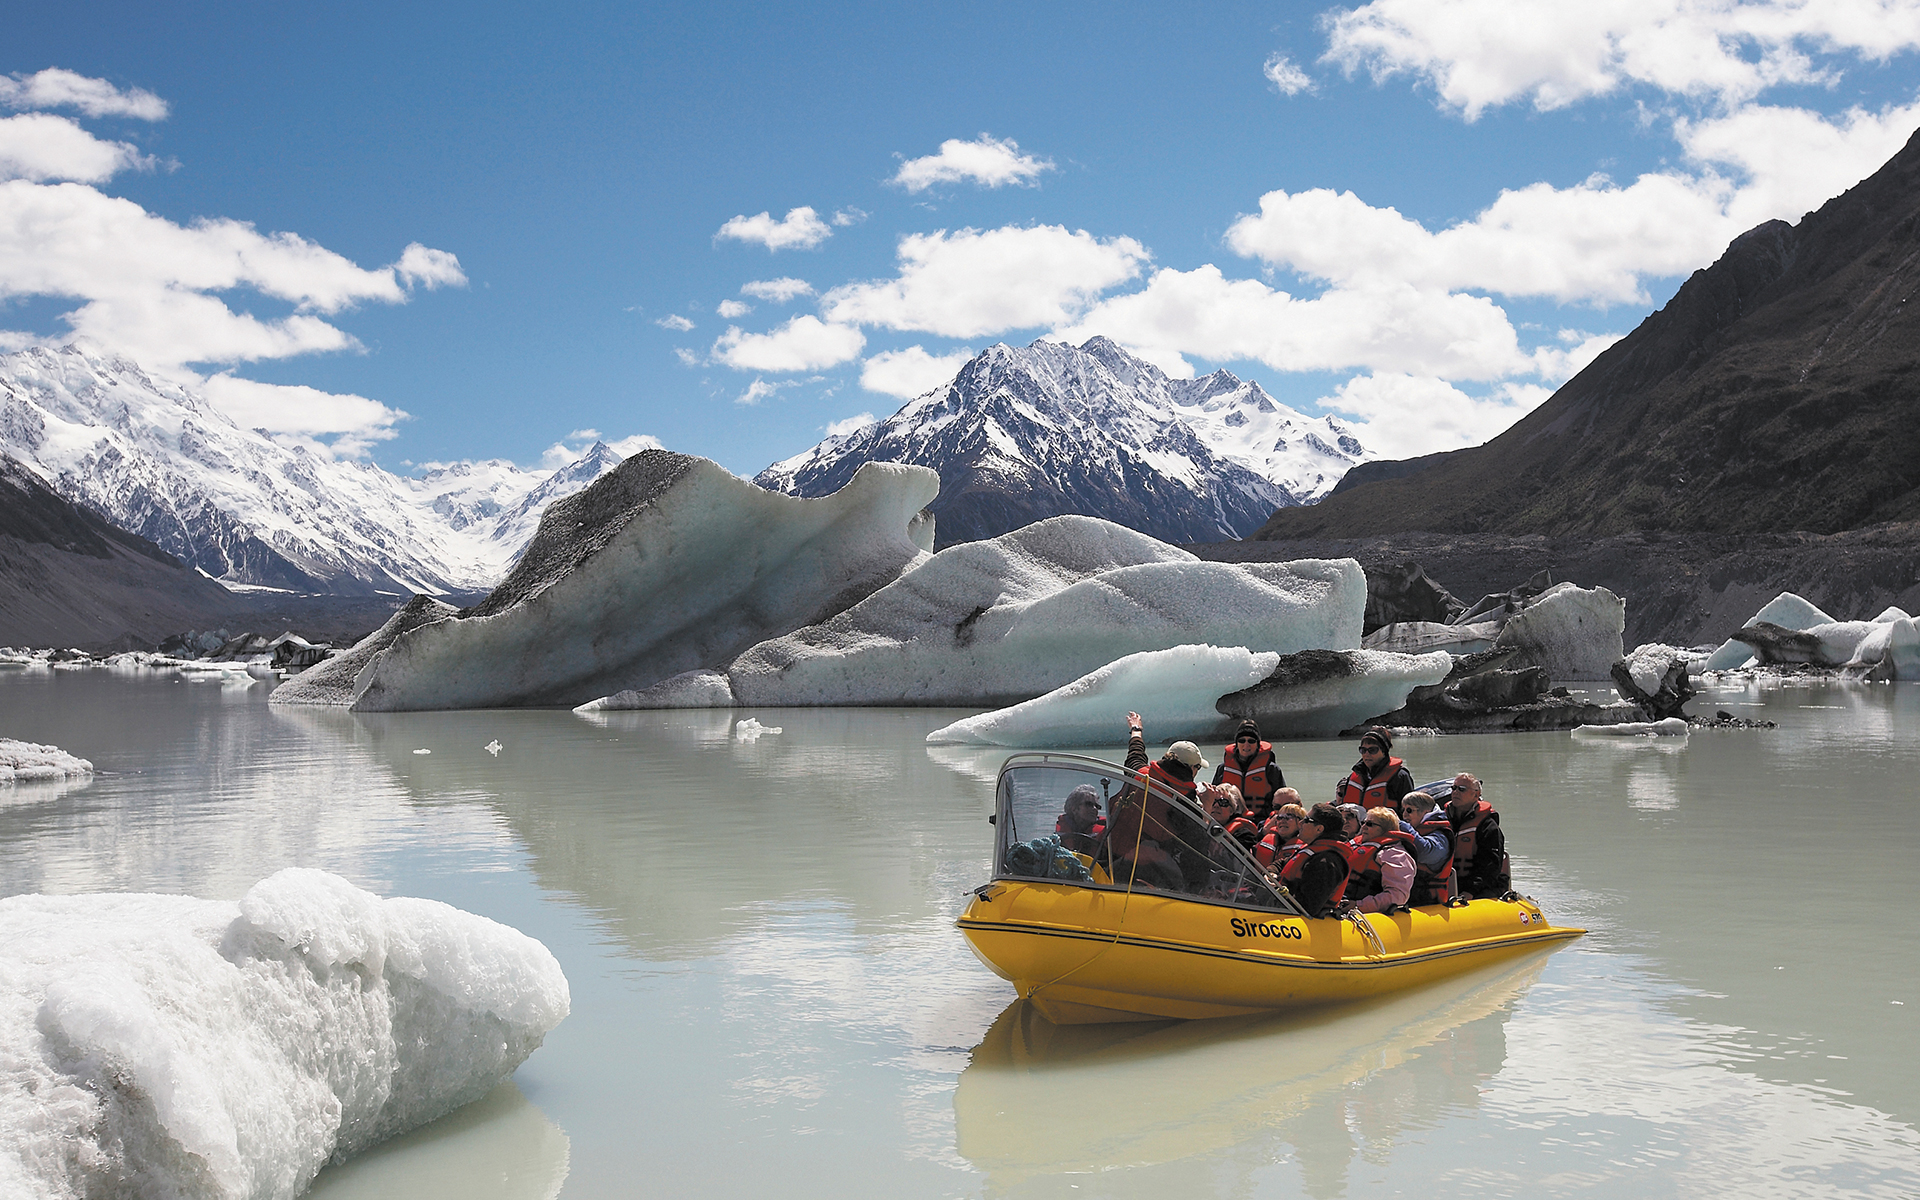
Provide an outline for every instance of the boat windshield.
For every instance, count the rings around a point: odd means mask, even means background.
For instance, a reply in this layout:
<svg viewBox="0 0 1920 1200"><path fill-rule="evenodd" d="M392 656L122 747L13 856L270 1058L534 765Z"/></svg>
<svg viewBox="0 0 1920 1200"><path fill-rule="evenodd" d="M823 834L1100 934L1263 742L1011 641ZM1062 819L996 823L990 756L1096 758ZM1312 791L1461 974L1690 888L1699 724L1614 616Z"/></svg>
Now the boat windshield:
<svg viewBox="0 0 1920 1200"><path fill-rule="evenodd" d="M1076 755L1028 754L1014 756L1002 769L997 785L995 878L1044 878L1100 887L1179 894L1214 902L1286 912L1297 911L1247 851L1189 800L1123 767Z"/></svg>

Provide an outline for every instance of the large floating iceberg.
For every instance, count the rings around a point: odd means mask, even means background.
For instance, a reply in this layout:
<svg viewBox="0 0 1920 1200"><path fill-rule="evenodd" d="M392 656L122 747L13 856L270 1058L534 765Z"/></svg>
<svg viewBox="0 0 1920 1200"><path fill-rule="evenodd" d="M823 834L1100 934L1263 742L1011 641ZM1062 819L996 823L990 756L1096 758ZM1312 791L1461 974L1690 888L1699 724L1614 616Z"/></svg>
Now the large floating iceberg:
<svg viewBox="0 0 1920 1200"><path fill-rule="evenodd" d="M992 539L952 546L910 568L896 580L830 620L757 644L728 668L732 694L743 705L1006 705L1039 696L1130 654L1200 643L1286 653L1309 648L1359 646L1366 595L1365 575L1353 559L1233 564L1201 561L1183 550L1098 518L1062 515Z"/></svg>
<svg viewBox="0 0 1920 1200"><path fill-rule="evenodd" d="M303 1192L319 1169L479 1098L513 1072L570 1010L567 981L546 947L512 929L427 899L380 899L324 872L291 868L256 884L237 904L166 895L14 896L0 905L0 1161L0 1196L66 1199L90 1196L291 1198Z"/></svg>
<svg viewBox="0 0 1920 1200"><path fill-rule="evenodd" d="M1754 614L1740 633L1715 650L1704 665L1704 670L1728 670L1761 663L1802 663L1827 667L1841 667L1882 678L1905 680L1920 679L1920 624L1902 609L1890 605L1869 621L1839 621L1794 593L1783 593Z"/></svg>
<svg viewBox="0 0 1920 1200"><path fill-rule="evenodd" d="M583 491L551 504L517 568L484 602L460 618L429 623L402 634L358 672L350 703L358 711L379 711L576 704L623 689L638 689L686 671L725 664L754 643L832 617L892 580L930 549L933 530L922 509L938 493L938 476L924 467L867 463L841 491L821 499L799 499L765 491L702 458L649 450L633 457Z"/></svg>
<svg viewBox="0 0 1920 1200"><path fill-rule="evenodd" d="M1254 719L1267 737L1331 737L1405 705L1415 689L1440 684L1451 673L1456 660L1444 650L1415 655L1373 650L1338 651L1310 650L1283 657L1265 680L1219 700L1216 709L1233 720Z"/></svg>
<svg viewBox="0 0 1920 1200"><path fill-rule="evenodd" d="M1513 649L1519 652L1509 666L1529 665L1543 667L1551 678L1565 680L1608 680L1612 665L1623 657L1625 601L1605 588L1584 589L1564 582L1541 593L1509 618L1493 642L1494 649Z"/></svg>
<svg viewBox="0 0 1920 1200"><path fill-rule="evenodd" d="M1118 740L1125 712L1137 709L1160 741L1209 738L1220 732L1226 720L1214 707L1218 698L1266 679L1280 659L1279 654L1203 645L1189 645L1128 655L1047 694L1016 705L966 718L926 735L930 744L974 744L1012 746L1064 746L1113 744Z"/></svg>
<svg viewBox="0 0 1920 1200"><path fill-rule="evenodd" d="M1816 625L1834 622L1834 618L1795 593L1784 592L1765 605L1746 622L1747 627L1764 622L1789 630L1804 631ZM1743 667L1755 661L1753 646L1735 639L1728 639L1710 655L1702 667L1702 671L1720 671Z"/></svg>

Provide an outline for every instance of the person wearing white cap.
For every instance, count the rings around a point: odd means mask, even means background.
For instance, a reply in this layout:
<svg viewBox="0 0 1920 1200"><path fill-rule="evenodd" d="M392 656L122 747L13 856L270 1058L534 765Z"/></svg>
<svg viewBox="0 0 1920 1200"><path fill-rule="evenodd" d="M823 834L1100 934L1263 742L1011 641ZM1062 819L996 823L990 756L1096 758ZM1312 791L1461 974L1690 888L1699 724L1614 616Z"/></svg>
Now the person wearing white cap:
<svg viewBox="0 0 1920 1200"><path fill-rule="evenodd" d="M1114 879L1130 878L1164 887L1183 889L1182 870L1173 853L1183 844L1177 828L1182 824L1167 801L1148 788L1143 796L1138 786L1129 786L1110 807L1106 847L1115 864ZM1125 764L1129 771L1190 799L1196 798L1196 775L1209 765L1193 742L1174 742L1159 760L1150 762L1145 748L1142 718L1137 712L1128 712L1129 746Z"/></svg>

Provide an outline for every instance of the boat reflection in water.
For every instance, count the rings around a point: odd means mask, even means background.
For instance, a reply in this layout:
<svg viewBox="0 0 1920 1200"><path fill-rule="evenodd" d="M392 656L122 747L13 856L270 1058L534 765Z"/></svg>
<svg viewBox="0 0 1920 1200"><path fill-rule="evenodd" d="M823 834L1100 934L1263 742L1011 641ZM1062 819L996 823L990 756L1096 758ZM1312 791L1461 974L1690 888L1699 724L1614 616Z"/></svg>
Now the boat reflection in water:
<svg viewBox="0 0 1920 1200"><path fill-rule="evenodd" d="M995 1193L1016 1188L1029 1179L1125 1167L1144 1184L1157 1177L1149 1168L1203 1156L1215 1164L1233 1160L1247 1173L1291 1155L1311 1196L1340 1195L1348 1187L1350 1162L1361 1145L1390 1143L1402 1130L1430 1125L1442 1113L1468 1111L1477 1104L1480 1085L1506 1064L1505 1025L1512 1007L1545 967L1538 955L1529 962L1482 968L1424 988L1362 1003L1223 1020L1063 1026L1049 1022L1027 1001L1017 1000L996 1019L960 1076L954 1100L958 1152L992 1177Z"/></svg>
<svg viewBox="0 0 1920 1200"><path fill-rule="evenodd" d="M1585 930L1551 925L1532 900L1515 896L1346 917L1311 918L1282 884L1188 799L1139 773L1076 755L1022 754L1007 760L996 787L995 878L978 889L957 923L977 955L1050 1021L1067 1024L1236 1016L1372 998L1566 942ZM1097 800L1109 820L1104 836L1067 847L1046 831L1059 828L1070 796Z"/></svg>

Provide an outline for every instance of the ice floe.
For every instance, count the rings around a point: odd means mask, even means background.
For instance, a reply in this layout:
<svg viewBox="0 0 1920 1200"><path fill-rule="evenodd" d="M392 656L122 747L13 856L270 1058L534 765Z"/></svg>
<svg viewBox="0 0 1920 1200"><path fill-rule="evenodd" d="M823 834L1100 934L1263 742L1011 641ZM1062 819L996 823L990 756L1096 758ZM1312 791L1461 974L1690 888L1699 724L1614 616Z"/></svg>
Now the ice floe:
<svg viewBox="0 0 1920 1200"><path fill-rule="evenodd" d="M163 895L14 896L0 904L0 1161L0 1196L66 1199L87 1196L290 1198L300 1194L321 1168L484 1096L528 1056L569 1011L568 982L540 942L489 920L424 899L381 899L323 871L290 868L259 882L236 903Z"/></svg>
<svg viewBox="0 0 1920 1200"><path fill-rule="evenodd" d="M842 490L821 499L799 499L764 491L703 458L646 450L581 492L552 503L515 571L480 605L455 619L425 624L398 637L357 673L351 707L371 711L577 704L621 690L641 689L680 672L722 665L756 642L832 617L897 577L906 566L926 557L933 531L922 509L938 492L938 478L930 469L896 464L866 464Z"/></svg>
<svg viewBox="0 0 1920 1200"><path fill-rule="evenodd" d="M953 546L913 566L894 581L834 618L755 645L732 663L727 672L736 702L755 705L1006 705L1044 694L1130 654L1201 643L1283 653L1322 647L1349 649L1359 645L1366 594L1364 574L1353 559L1234 564L1201 561L1183 550L1098 518L1063 515L996 538Z"/></svg>
<svg viewBox="0 0 1920 1200"><path fill-rule="evenodd" d="M34 782L57 782L90 777L94 770L93 764L54 746L4 738L0 738L0 786Z"/></svg>
<svg viewBox="0 0 1920 1200"><path fill-rule="evenodd" d="M1222 697L1215 707L1235 725L1241 719L1254 719L1267 738L1333 736L1384 714L1400 710L1416 689L1441 684L1454 668L1456 660L1444 650L1415 655L1373 650L1309 650L1282 657L1266 678L1244 690Z"/></svg>
<svg viewBox="0 0 1920 1200"><path fill-rule="evenodd" d="M1623 657L1623 635L1625 627L1625 601L1605 588L1584 589L1567 582L1546 589L1509 618L1494 642L1494 649L1517 649L1519 656L1511 665L1533 665L1543 667L1554 680L1601 680L1609 678L1612 665Z"/></svg>
<svg viewBox="0 0 1920 1200"><path fill-rule="evenodd" d="M1747 627L1764 622L1790 630L1803 631L1816 625L1834 622L1834 618L1797 594L1785 591L1765 605L1746 622ZM1728 639L1710 655L1702 667L1702 671L1722 671L1753 664L1756 660L1753 647L1736 639Z"/></svg>
<svg viewBox="0 0 1920 1200"><path fill-rule="evenodd" d="M1188 645L1128 655L1033 700L960 720L926 735L930 744L975 744L1013 746L1066 746L1111 744L1124 739L1118 715L1137 708L1158 740L1201 739L1217 734L1226 720L1214 706L1220 697L1255 684L1269 675L1281 657L1276 653L1202 645Z"/></svg>
<svg viewBox="0 0 1920 1200"><path fill-rule="evenodd" d="M738 722L734 729L734 740L748 742L757 741L762 735L780 735L783 731L782 727L764 725L755 718L748 717Z"/></svg>
<svg viewBox="0 0 1920 1200"><path fill-rule="evenodd" d="M1711 654L1704 665L1704 670L1729 670L1761 665L1797 664L1844 669L1874 678L1907 680L1920 679L1920 625L1902 609L1891 605L1869 620L1838 620L1793 593L1783 593L1758 611L1735 636Z"/></svg>
<svg viewBox="0 0 1920 1200"><path fill-rule="evenodd" d="M1653 737L1688 736L1690 727L1685 719L1672 717L1650 722L1630 722L1602 725L1581 725L1574 728L1572 732L1577 735L1611 737Z"/></svg>

